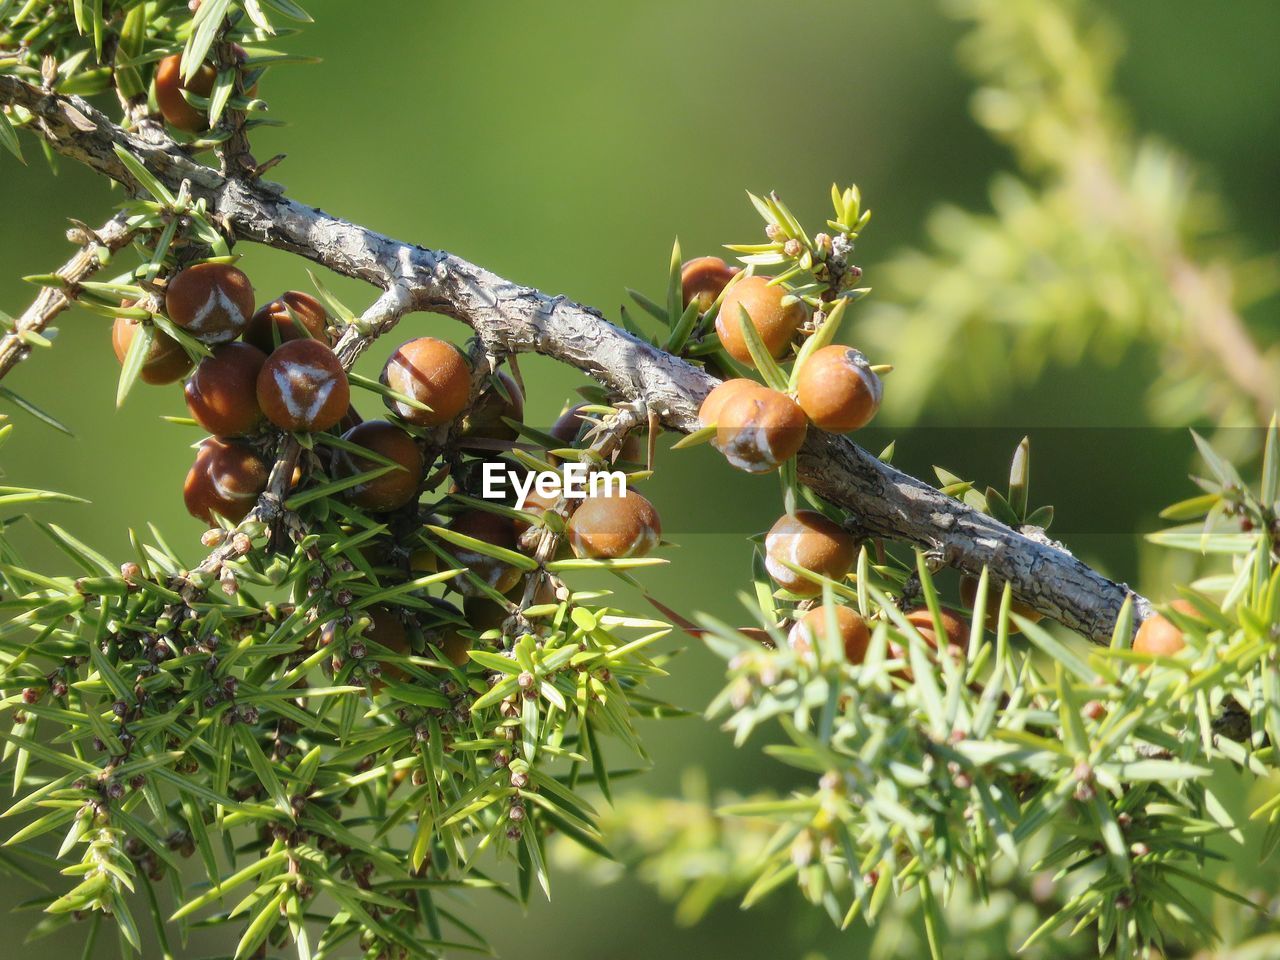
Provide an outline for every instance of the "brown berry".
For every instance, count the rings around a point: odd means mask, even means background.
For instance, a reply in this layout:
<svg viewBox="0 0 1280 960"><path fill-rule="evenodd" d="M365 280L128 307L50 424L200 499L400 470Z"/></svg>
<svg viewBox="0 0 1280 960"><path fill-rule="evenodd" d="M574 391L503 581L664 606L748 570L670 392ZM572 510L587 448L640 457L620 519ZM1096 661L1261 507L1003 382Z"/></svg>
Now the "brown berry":
<svg viewBox="0 0 1280 960"><path fill-rule="evenodd" d="M193 365L193 361L180 343L152 326L152 341L144 358L139 376L146 383L156 385L173 383L183 378ZM112 345L118 360L123 364L131 344L140 326L137 321L125 318L116 318L112 328Z"/></svg>
<svg viewBox="0 0 1280 960"><path fill-rule="evenodd" d="M246 343L228 343L215 348L212 356L203 359L185 385L184 390L189 412L203 428L218 436L231 436L248 433L258 425L262 417L256 394L257 379L267 356L260 350Z"/></svg>
<svg viewBox="0 0 1280 960"><path fill-rule="evenodd" d="M785 394L763 387L754 391L742 390L726 402L719 412L717 433L714 444L724 455L732 466L750 473L771 472L797 453L803 444L807 428L807 420L801 408Z"/></svg>
<svg viewBox="0 0 1280 960"><path fill-rule="evenodd" d="M471 410L463 419L460 435L470 440L481 439L504 441L514 441L519 435L519 431L506 422L507 419L523 424L524 404L524 394L518 384L506 371L500 371L496 374L506 396L490 383Z"/></svg>
<svg viewBox="0 0 1280 960"><path fill-rule="evenodd" d="M722 381L705 396L700 406L698 416L700 424L703 428L714 426L718 423L721 411L730 400L736 398L740 393L766 389L760 384L750 379L739 378Z"/></svg>
<svg viewBox="0 0 1280 960"><path fill-rule="evenodd" d="M450 530L477 540L513 551L517 549L516 525L509 519L487 511L475 509L466 511L453 518L449 525ZM448 545L457 561L466 566L478 577L499 593L505 593L517 584L522 574L518 568L471 549ZM453 583L465 595L474 595L481 591L466 578L460 576Z"/></svg>
<svg viewBox="0 0 1280 960"><path fill-rule="evenodd" d="M847 606L833 605L835 624L848 662L857 665L865 660L870 641L870 633L867 623L855 610ZM827 606L821 605L808 611L793 626L788 635L788 643L797 654L806 655L818 647L827 630Z"/></svg>
<svg viewBox="0 0 1280 960"><path fill-rule="evenodd" d="M197 133L208 129L208 119L206 114L188 102L183 95L184 90L201 97L209 98L218 73L210 63L202 64L191 79L185 83L181 79L181 54L173 54L162 59L158 65L155 77L156 102L165 120L174 127L189 133Z"/></svg>
<svg viewBox="0 0 1280 960"><path fill-rule="evenodd" d="M216 524L215 515L233 523L237 523L247 515L267 485L269 467L253 449L242 443L209 438L201 443L194 463L186 478L183 491L186 508L192 516L212 526Z"/></svg>
<svg viewBox="0 0 1280 960"><path fill-rule="evenodd" d="M431 408L429 412L385 397L386 406L406 421L421 426L437 426L453 421L466 407L470 396L471 371L462 353L451 343L433 337L423 337L405 342L388 358L381 375L381 382L393 390Z"/></svg>
<svg viewBox="0 0 1280 960"><path fill-rule="evenodd" d="M739 269L728 265L721 257L705 256L686 261L681 268L682 301L686 309L693 303L697 304L698 313L704 313L711 307L732 278L739 273Z"/></svg>
<svg viewBox="0 0 1280 960"><path fill-rule="evenodd" d="M335 354L328 346L316 340L300 339L283 344L268 357L259 374L256 390L259 404L266 417L281 429L293 431L323 431L338 424L346 414L350 403L350 390L347 376Z"/></svg>
<svg viewBox="0 0 1280 960"><path fill-rule="evenodd" d="M320 301L304 292L291 290L259 308L246 325L242 335L244 341L269 354L279 345L295 339L308 338L330 343L327 330L329 317Z"/></svg>
<svg viewBox="0 0 1280 960"><path fill-rule="evenodd" d="M236 339L254 312L254 298L252 286L246 273L227 263L206 262L187 267L170 280L165 297L165 310L172 322L198 339L209 344L223 343Z"/></svg>
<svg viewBox="0 0 1280 960"><path fill-rule="evenodd" d="M403 656L412 653L407 632L403 623L392 608L379 604L368 607L364 612L370 617L370 624L364 633L364 637L383 647L392 654ZM387 663L380 663L382 676L393 682L406 682L411 678L397 664ZM370 693L378 694L385 688L385 683L375 678L369 682Z"/></svg>
<svg viewBox="0 0 1280 960"><path fill-rule="evenodd" d="M811 421L821 429L841 433L858 429L870 422L878 410L883 394L882 382L859 351L846 346L832 345L817 350L805 360L799 372L796 387L797 401Z"/></svg>
<svg viewBox="0 0 1280 960"><path fill-rule="evenodd" d="M999 612L1002 600L1003 584L989 578L985 617L985 625L988 630L994 631L998 628ZM979 578L966 574L960 581L960 595L963 604L973 610L977 597ZM1041 620L1043 615L1033 608L1019 600L1015 595L1012 599L1010 611L1033 622ZM1016 633L1021 630L1013 620L1009 620L1009 633Z"/></svg>
<svg viewBox="0 0 1280 960"><path fill-rule="evenodd" d="M398 468L345 490L344 496L355 505L376 512L395 510L414 499L425 473L423 456L414 438L401 428L386 421L366 421L346 432L342 438L396 463ZM386 464L342 450L335 455L335 474L340 477L349 477L380 468Z"/></svg>
<svg viewBox="0 0 1280 960"><path fill-rule="evenodd" d="M455 631L443 638L437 645L446 658L455 666L460 667L465 666L470 660L471 640Z"/></svg>
<svg viewBox="0 0 1280 960"><path fill-rule="evenodd" d="M968 646L969 626L958 613L943 606L940 610L940 619L950 647L964 649ZM914 608L905 612L905 617L915 628L926 642L936 648L938 644L936 625L928 606Z"/></svg>
<svg viewBox="0 0 1280 960"><path fill-rule="evenodd" d="M797 332L808 318L808 308L802 301L791 296L782 285L771 285L768 277L752 276L738 281L725 295L717 315L715 326L725 350L736 360L750 366L754 365L740 326L741 309L745 309L766 348L773 357L780 358L786 351ZM790 302L784 305L783 300L790 298Z"/></svg>
<svg viewBox="0 0 1280 960"><path fill-rule="evenodd" d="M1183 649L1186 645L1183 631L1162 614L1156 613L1144 620L1139 627L1132 643L1132 651L1149 655L1174 656ZM1198 609L1189 600L1179 599L1169 605L1171 609L1186 616L1199 619L1201 615Z"/></svg>
<svg viewBox="0 0 1280 960"><path fill-rule="evenodd" d="M614 559L643 556L650 552L659 542L661 535L660 519L655 509L647 499L629 488L624 495L607 496L601 494L589 496L580 503L570 518L567 528L569 540L577 556L604 559Z"/></svg>
<svg viewBox="0 0 1280 960"><path fill-rule="evenodd" d="M777 584L792 594L799 596L816 596L822 593L821 585L804 577L785 565L783 561L829 579L840 580L850 571L855 555L855 539L838 525L819 512L808 510L799 510L778 519L766 536L766 569Z"/></svg>

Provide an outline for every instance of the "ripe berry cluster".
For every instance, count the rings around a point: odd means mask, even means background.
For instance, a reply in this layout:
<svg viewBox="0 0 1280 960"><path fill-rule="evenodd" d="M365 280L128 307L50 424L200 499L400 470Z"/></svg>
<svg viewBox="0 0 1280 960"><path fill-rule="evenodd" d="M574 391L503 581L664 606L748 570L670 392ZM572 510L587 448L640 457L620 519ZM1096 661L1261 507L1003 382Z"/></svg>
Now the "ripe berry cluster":
<svg viewBox="0 0 1280 960"><path fill-rule="evenodd" d="M594 494L583 500L531 495L522 515L506 504L460 509L444 499L418 514L429 466L440 456L453 481L449 493L476 495L475 468L497 458L511 471L518 466L492 450L511 452L523 432L524 396L520 382L505 370L497 370L477 394L472 364L455 344L430 336L404 342L387 358L379 379L388 418L364 421L352 404L349 378L333 347L340 331L319 299L291 290L256 310L252 286L244 272L227 262L209 261L187 266L164 285L163 314L172 325L208 349L196 364L186 346L149 321L119 317L112 331L117 358L125 364L134 337L144 331L150 339L138 376L145 382L164 385L185 378L184 394L191 417L212 435L201 442L183 489L188 512L211 527L242 522L267 488L271 471L265 452L275 447L277 432L327 435L331 456L313 461L313 467L328 473L340 496L355 508L385 517L391 533L369 544L371 559L400 556L409 575L436 572L440 561L428 544L447 545L466 573L450 580L467 611L444 604L445 618L472 625L498 625L522 607L556 601L556 587L542 571L530 576L502 555L504 551L537 555L550 528L555 528L550 551L570 548L578 557L614 560L643 556L659 543L662 525L652 503L632 489ZM598 417L611 409L579 404L568 408L543 437L547 465L579 457L596 467L615 461L634 463L644 456L637 433L608 429ZM363 637L396 656L409 651L404 624L393 609L374 605ZM453 630L437 639L451 661L464 663L470 642ZM287 481L291 491L317 479L299 469ZM446 523L443 538L427 532L437 508Z"/></svg>

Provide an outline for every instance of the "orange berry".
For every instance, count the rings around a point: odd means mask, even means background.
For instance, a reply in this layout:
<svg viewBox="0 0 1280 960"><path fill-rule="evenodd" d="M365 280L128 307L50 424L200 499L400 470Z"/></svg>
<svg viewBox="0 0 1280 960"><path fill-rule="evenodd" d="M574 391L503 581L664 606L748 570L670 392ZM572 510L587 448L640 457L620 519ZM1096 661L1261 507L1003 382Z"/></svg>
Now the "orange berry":
<svg viewBox="0 0 1280 960"><path fill-rule="evenodd" d="M808 308L801 300L794 298L784 305L783 300L791 296L782 285L771 285L768 277L752 276L738 281L726 294L717 315L715 326L725 350L736 360L744 364L754 366L740 327L740 308L745 308L765 347L773 357L780 358L786 351L797 332L808 318Z"/></svg>
<svg viewBox="0 0 1280 960"><path fill-rule="evenodd" d="M1161 614L1156 613L1144 620L1139 627L1132 643L1132 650L1144 654L1153 655L1174 656L1186 646L1183 630ZM1171 609L1190 617L1200 618L1200 612L1189 600L1179 599L1169 605Z"/></svg>
<svg viewBox="0 0 1280 960"><path fill-rule="evenodd" d="M263 352L250 344L233 342L216 347L212 356L203 359L185 385L184 392L189 412L203 428L218 436L231 436L248 433L258 425L263 415L256 396L257 378L267 358Z"/></svg>
<svg viewBox="0 0 1280 960"><path fill-rule="evenodd" d="M763 387L754 391L742 390L726 402L719 412L717 433L714 443L732 466L750 473L762 473L774 470L797 453L803 444L807 429L807 420L801 408L785 394Z"/></svg>
<svg viewBox="0 0 1280 960"><path fill-rule="evenodd" d="M859 351L845 346L833 345L817 350L805 360L799 372L796 389L798 403L813 423L824 430L841 433L859 429L871 421L879 407L883 392L882 382Z"/></svg>
<svg viewBox="0 0 1280 960"><path fill-rule="evenodd" d="M630 489L622 496L592 495L581 501L568 522L568 538L575 552L581 557L612 559L643 556L651 551L659 542L661 535L660 519L654 507L645 497Z"/></svg>
<svg viewBox="0 0 1280 960"><path fill-rule="evenodd" d="M485 439L501 441L513 441L519 436L519 432L507 423L506 418L522 424L524 409L524 393L514 379L505 371L498 371L497 376L508 396L504 396L495 387L489 385L463 420L460 436L470 439Z"/></svg>
<svg viewBox="0 0 1280 960"><path fill-rule="evenodd" d="M816 596L822 593L821 585L805 578L783 564L783 560L828 579L840 580L849 572L855 556L855 542L852 536L824 515L813 510L799 510L778 519L766 536L766 569L777 584L796 596Z"/></svg>
<svg viewBox="0 0 1280 960"><path fill-rule="evenodd" d="M327 333L329 317L320 301L302 291L290 290L259 308L246 325L242 335L244 341L269 354L279 345L295 339L310 338L330 343Z"/></svg>
<svg viewBox="0 0 1280 960"><path fill-rule="evenodd" d="M344 497L355 505L376 512L383 512L398 509L416 497L425 469L423 456L414 438L400 427L386 421L366 421L347 431L342 438L396 463L399 468L345 490ZM340 477L350 477L376 469L385 464L340 449L335 456L335 474Z"/></svg>
<svg viewBox="0 0 1280 960"><path fill-rule="evenodd" d="M430 407L430 412L386 398L388 408L408 422L421 426L437 426L453 421L466 407L470 396L471 372L463 354L451 343L433 337L423 337L405 342L388 359L381 374L381 382L395 391Z"/></svg>
<svg viewBox="0 0 1280 960"><path fill-rule="evenodd" d="M721 258L713 256L705 256L686 261L681 267L682 298L685 308L696 301L698 313L704 313L711 307L732 278L739 273L739 269L729 265Z"/></svg>
<svg viewBox="0 0 1280 960"><path fill-rule="evenodd" d="M186 508L192 516L211 525L216 525L215 515L236 524L248 514L267 485L269 468L259 455L248 445L209 437L199 445L195 461L186 478L183 491Z"/></svg>
<svg viewBox="0 0 1280 960"><path fill-rule="evenodd" d="M450 530L477 540L513 551L517 549L517 537L514 523L508 518L484 510L474 509L458 514L448 525ZM521 572L518 568L471 549L447 544L456 559L497 592L506 593L520 580ZM463 595L474 595L480 592L467 578L460 576L452 582Z"/></svg>
<svg viewBox="0 0 1280 960"><path fill-rule="evenodd" d="M737 397L740 393L766 389L761 384L749 379L737 378L724 381L718 384L706 395L701 404L698 415L700 425L704 428L717 424L722 410L729 401Z"/></svg>
<svg viewBox="0 0 1280 960"><path fill-rule="evenodd" d="M268 357L258 376L256 390L259 403L264 414L272 423L284 430L310 432L326 430L338 424L347 413L350 402L350 389L347 375L333 351L326 345L316 340L300 339L283 344Z"/></svg>
<svg viewBox="0 0 1280 960"><path fill-rule="evenodd" d="M162 59L158 64L155 77L156 102L165 120L174 127L189 133L198 133L208 129L208 119L206 114L188 102L183 95L184 90L201 97L209 98L218 74L210 63L202 64L191 79L184 84L181 77L181 54L173 54Z"/></svg>
<svg viewBox="0 0 1280 960"><path fill-rule="evenodd" d="M185 268L170 280L166 291L165 308L170 321L196 338L208 344L224 343L235 339L247 323L254 311L254 298L252 286L246 273L227 263L205 262Z"/></svg>
<svg viewBox="0 0 1280 960"><path fill-rule="evenodd" d="M139 376L146 383L156 385L173 383L183 378L193 365L193 361L181 344L153 326L151 343L143 362ZM127 318L115 318L112 329L112 345L118 360L123 364L133 339L140 326L138 322Z"/></svg>
<svg viewBox="0 0 1280 960"><path fill-rule="evenodd" d="M405 625L392 608L379 604L368 607L365 611L370 618L370 626L364 631L364 637L385 648L391 653L397 655L410 655L412 651ZM399 665L390 663L380 663L381 674L393 682L404 683L412 678ZM385 683L379 679L370 679L369 691L374 694L380 693L385 687ZM377 654L370 654L376 658Z"/></svg>
<svg viewBox="0 0 1280 960"><path fill-rule="evenodd" d="M870 631L866 622L855 610L847 606L833 605L836 627L848 662L855 665L863 663L870 643ZM828 606L820 605L808 611L793 626L788 635L788 643L797 654L806 655L815 649L826 634Z"/></svg>

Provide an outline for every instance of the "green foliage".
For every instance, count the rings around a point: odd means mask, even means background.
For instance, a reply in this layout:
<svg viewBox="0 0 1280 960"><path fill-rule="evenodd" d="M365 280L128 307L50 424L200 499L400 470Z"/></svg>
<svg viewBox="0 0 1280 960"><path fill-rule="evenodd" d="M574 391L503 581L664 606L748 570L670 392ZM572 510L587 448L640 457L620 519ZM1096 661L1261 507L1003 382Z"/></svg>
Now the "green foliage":
<svg viewBox="0 0 1280 960"><path fill-rule="evenodd" d="M963 59L980 84L972 103L978 122L1014 150L1021 172L997 176L990 189L991 211L983 214L947 205L929 218L930 247L903 253L884 267L877 282L884 297L868 318L865 340L900 370L886 403L897 416L911 419L931 396L970 409L989 405L1021 382L1034 382L1049 364L1118 363L1137 349L1158 356L1160 375L1148 391L1152 414L1159 423L1184 426L1210 416L1219 424L1255 424L1280 403L1274 345L1253 346L1237 312L1275 292L1279 275L1273 258L1248 260L1216 237L1222 219L1218 197L1194 182L1190 163L1168 147L1131 133L1109 87L1117 46L1115 32L1089 5L1068 0L952 0L947 7L973 28L962 44ZM997 374L983 365L955 361L974 354L1012 358Z"/></svg>

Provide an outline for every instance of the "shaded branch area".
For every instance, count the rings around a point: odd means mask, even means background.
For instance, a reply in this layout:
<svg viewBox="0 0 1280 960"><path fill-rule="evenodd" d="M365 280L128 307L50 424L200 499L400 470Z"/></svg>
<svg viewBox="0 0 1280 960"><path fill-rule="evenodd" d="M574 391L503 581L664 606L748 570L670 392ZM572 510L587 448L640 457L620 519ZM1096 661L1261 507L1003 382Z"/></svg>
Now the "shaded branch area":
<svg viewBox="0 0 1280 960"><path fill-rule="evenodd" d="M471 327L491 355L537 352L588 373L622 400L643 402L668 429L685 432L695 429L698 404L717 381L701 369L623 331L592 308L512 282L450 253L397 240L288 198L280 186L256 180L230 178L194 160L156 126L145 123L127 132L80 98L52 95L12 77L0 77L0 103L22 106L31 114L30 128L55 150L134 190L140 189L113 149L124 148L173 191L186 181L192 196L206 200L210 211L236 237L297 254L344 276L361 279L382 289L396 308L370 312L345 333L336 350L348 367L373 340L393 327L405 311L428 311L448 315ZM1139 620L1151 610L1147 601L1122 584L1110 581L1035 531L1016 531L877 459L848 439L812 430L798 459L799 479L823 498L847 510L862 532L928 549L947 564L975 574L985 565L1035 609L1098 642L1107 642L1124 601L1133 596Z"/></svg>

